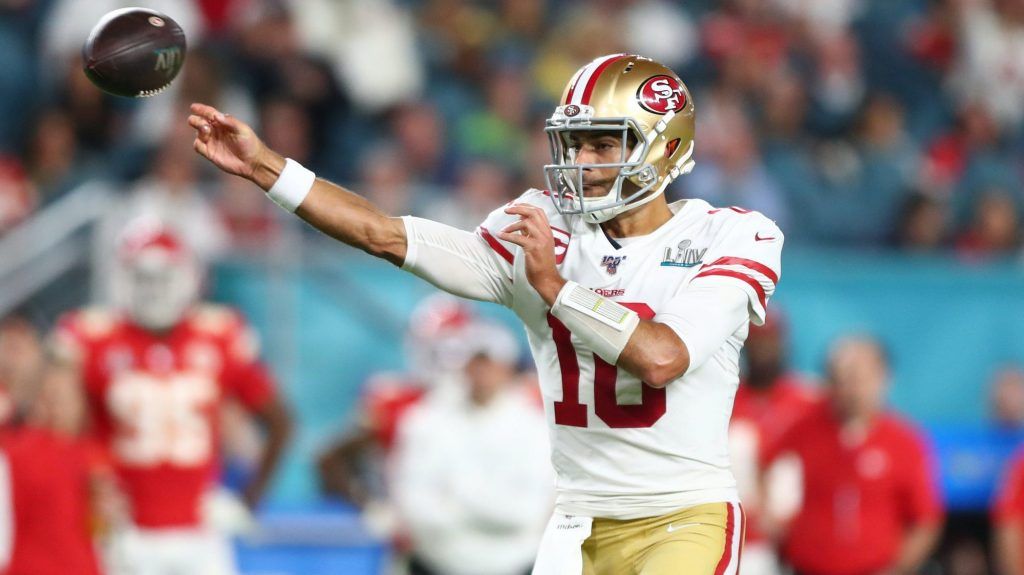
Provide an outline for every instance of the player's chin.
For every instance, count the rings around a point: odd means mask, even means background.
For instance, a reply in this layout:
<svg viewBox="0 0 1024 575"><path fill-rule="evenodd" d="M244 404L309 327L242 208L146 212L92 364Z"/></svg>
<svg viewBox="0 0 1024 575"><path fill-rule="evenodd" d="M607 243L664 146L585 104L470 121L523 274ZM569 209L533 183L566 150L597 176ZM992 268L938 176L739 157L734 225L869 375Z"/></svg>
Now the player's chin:
<svg viewBox="0 0 1024 575"><path fill-rule="evenodd" d="M583 197L591 198L607 196L610 190L610 186L603 184L590 184L584 183L582 187L582 193Z"/></svg>

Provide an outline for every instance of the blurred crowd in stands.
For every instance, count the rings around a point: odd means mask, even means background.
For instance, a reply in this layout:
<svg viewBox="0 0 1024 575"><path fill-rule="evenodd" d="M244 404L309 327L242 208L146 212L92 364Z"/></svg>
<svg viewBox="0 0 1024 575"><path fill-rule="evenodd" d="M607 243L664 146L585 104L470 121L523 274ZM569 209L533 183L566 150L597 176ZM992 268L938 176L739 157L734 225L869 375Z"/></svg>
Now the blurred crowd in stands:
<svg viewBox="0 0 1024 575"><path fill-rule="evenodd" d="M232 247L260 244L275 232L269 204L242 183L219 177L192 157L183 111L191 100L211 103L256 124L270 145L324 175L359 190L394 214L412 213L474 227L489 210L530 186L545 187L540 167L549 157L542 126L571 71L598 55L625 50L649 55L675 68L693 90L698 115L697 170L671 187L670 194L760 210L779 222L791 244L891 247L916 252L949 251L971 260L1017 253L1020 243L1022 123L1024 119L1024 8L1018 0L615 0L412 0L366 1L308 0L156 0L146 3L176 18L189 34L190 50L182 76L160 97L135 101L102 96L80 72L80 46L92 24L120 0L1 0L0 9L0 233L84 182L97 179L120 184L134 209L160 209L191 230L201 252L214 260Z"/></svg>

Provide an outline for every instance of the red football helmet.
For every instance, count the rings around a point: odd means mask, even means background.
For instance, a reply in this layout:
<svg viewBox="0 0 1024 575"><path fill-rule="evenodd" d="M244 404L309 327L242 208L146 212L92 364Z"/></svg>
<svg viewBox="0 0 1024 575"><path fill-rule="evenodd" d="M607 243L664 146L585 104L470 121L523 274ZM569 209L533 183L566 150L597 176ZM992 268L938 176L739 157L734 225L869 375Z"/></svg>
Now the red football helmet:
<svg viewBox="0 0 1024 575"><path fill-rule="evenodd" d="M117 264L114 276L114 302L127 313L135 323L147 329L158 331L166 330L179 322L189 308L198 298L201 274L198 262L193 254L176 233L153 219L145 218L131 222L123 231L117 243Z"/></svg>
<svg viewBox="0 0 1024 575"><path fill-rule="evenodd" d="M476 318L476 314L470 304L447 294L440 293L428 297L418 304L412 313L406 339L406 349L411 371L416 377L429 382L439 376L452 373L460 369L466 358L461 336Z"/></svg>

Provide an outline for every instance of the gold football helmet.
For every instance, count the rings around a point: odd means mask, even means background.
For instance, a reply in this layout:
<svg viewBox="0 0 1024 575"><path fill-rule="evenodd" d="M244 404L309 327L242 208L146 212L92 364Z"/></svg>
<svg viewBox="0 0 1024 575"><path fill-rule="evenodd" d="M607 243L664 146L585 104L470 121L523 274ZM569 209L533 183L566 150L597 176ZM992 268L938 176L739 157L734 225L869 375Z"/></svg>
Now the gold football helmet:
<svg viewBox="0 0 1024 575"><path fill-rule="evenodd" d="M688 89L674 72L662 64L641 56L625 54L602 56L578 70L569 82L553 115L547 120L545 130L549 136L553 162L543 168L556 208L562 214L580 214L590 223L600 223L655 199L676 177L693 170L694 108ZM596 164L576 163L570 134L581 131L621 133L622 155L619 162ZM583 197L583 173L586 168L620 168L609 194L602 197ZM637 189L624 191L623 186L628 180Z"/></svg>

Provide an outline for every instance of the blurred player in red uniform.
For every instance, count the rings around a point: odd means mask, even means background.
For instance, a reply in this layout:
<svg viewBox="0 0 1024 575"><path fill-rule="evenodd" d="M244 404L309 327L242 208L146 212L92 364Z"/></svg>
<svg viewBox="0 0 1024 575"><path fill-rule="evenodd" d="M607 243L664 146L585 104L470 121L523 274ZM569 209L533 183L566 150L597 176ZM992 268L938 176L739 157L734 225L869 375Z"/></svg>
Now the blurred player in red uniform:
<svg viewBox="0 0 1024 575"><path fill-rule="evenodd" d="M426 391L461 368L460 356L464 355L460 337L475 320L475 313L469 304L445 294L437 294L424 299L412 313L405 343L410 370L406 373L383 373L372 375L365 385L356 410L357 418L352 428L325 449L318 460L322 490L329 494L341 496L364 511L368 526L380 536L392 536L393 513L388 502L384 477L385 460L392 449L399 422L410 407L418 403Z"/></svg>
<svg viewBox="0 0 1024 575"><path fill-rule="evenodd" d="M751 325L745 345L746 375L737 391L729 433L733 470L748 517L744 547L743 568L744 575L771 575L779 572L777 558L771 542L760 523L759 506L771 506L773 516L786 516L793 510L791 496L799 487L797 474L782 462L769 473L764 501L760 501L757 486L759 454L765 446L776 442L793 425L808 413L821 398L800 376L790 370L787 361L787 344L785 320L777 310L769 313L763 326Z"/></svg>
<svg viewBox="0 0 1024 575"><path fill-rule="evenodd" d="M100 573L93 541L93 528L99 524L97 496L110 494L112 480L95 445L82 436L84 404L76 374L65 367L53 365L36 377L32 389L22 391L33 394L24 408L24 420L13 424L0 432L0 573L7 575L91 575Z"/></svg>
<svg viewBox="0 0 1024 575"><path fill-rule="evenodd" d="M868 338L849 338L836 344L829 358L827 399L762 453L766 463L785 453L797 456L802 470L802 505L786 528L782 547L783 555L799 575L864 575L916 573L933 549L940 533L943 514L930 454L921 434L904 420L884 409L885 390L889 376L886 355L878 343Z"/></svg>
<svg viewBox="0 0 1024 575"><path fill-rule="evenodd" d="M994 552L997 571L1003 575L1024 575L1024 449L1017 452L1011 461L1000 485L992 511L992 517L995 528L994 539Z"/></svg>
<svg viewBox="0 0 1024 575"><path fill-rule="evenodd" d="M258 358L256 339L238 311L197 302L201 274L195 259L174 234L153 222L137 221L130 225L119 242L115 292L118 310L88 309L72 312L60 320L55 338L58 352L79 366L87 395L94 433L109 452L130 508L131 526L117 539L111 568L142 575L172 573L218 574L235 572L228 539L210 525L209 516L219 473L220 408L227 397L237 399L266 429L266 443L262 458L242 496L250 508L259 501L287 440L291 419L276 393L271 375Z"/></svg>

